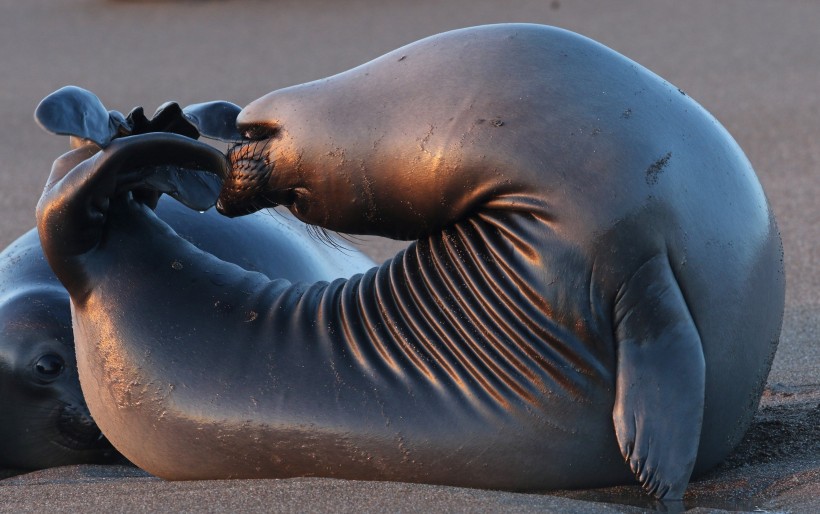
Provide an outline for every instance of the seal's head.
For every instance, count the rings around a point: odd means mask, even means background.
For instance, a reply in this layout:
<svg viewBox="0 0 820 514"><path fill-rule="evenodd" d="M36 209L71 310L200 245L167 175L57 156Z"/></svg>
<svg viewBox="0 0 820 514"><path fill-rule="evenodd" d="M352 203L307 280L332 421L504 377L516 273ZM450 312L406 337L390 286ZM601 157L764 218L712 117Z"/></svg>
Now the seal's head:
<svg viewBox="0 0 820 514"><path fill-rule="evenodd" d="M305 173L317 164L303 160L309 138L287 127L280 114L288 108L282 106L282 98L290 99L292 92L296 97L289 107L299 112L303 110L297 101L301 87L293 87L270 93L250 103L240 111L235 119L237 134L241 137L230 149L227 154L228 168L216 206L219 212L230 217L241 216L263 209L280 205L288 207L296 216L305 220L299 211L299 200L306 200ZM322 139L322 134L315 133L316 140Z"/></svg>
<svg viewBox="0 0 820 514"><path fill-rule="evenodd" d="M82 463L102 463L114 461L119 456L101 433L91 417L83 399L77 372L68 295L64 290L54 287L41 290L26 290L0 301L0 416L0 468L27 470Z"/></svg>

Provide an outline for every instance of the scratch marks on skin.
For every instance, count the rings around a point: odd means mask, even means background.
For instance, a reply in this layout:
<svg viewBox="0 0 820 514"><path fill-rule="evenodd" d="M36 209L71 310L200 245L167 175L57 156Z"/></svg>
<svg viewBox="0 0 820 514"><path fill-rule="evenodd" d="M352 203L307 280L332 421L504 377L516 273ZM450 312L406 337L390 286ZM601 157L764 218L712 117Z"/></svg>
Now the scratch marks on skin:
<svg viewBox="0 0 820 514"><path fill-rule="evenodd" d="M429 125L429 129L423 138L419 142L419 149L423 152L432 155L432 153L427 149L427 145L435 130L435 125Z"/></svg>
<svg viewBox="0 0 820 514"><path fill-rule="evenodd" d="M365 218L372 222L376 221L377 217L377 211L374 192L371 181L367 174L363 172L362 177L362 184L366 203Z"/></svg>
<svg viewBox="0 0 820 514"><path fill-rule="evenodd" d="M657 184L660 175L664 170L670 161L672 154L670 151L650 165L645 172L647 184L651 186Z"/></svg>
<svg viewBox="0 0 820 514"><path fill-rule="evenodd" d="M497 128L504 126L505 122L499 117L497 116L489 120L482 118L478 118L475 123L476 125L480 125L484 123L489 121L489 124L494 127Z"/></svg>
<svg viewBox="0 0 820 514"><path fill-rule="evenodd" d="M372 148L374 152L376 151L381 144L386 134L382 133L379 137L373 140Z"/></svg>

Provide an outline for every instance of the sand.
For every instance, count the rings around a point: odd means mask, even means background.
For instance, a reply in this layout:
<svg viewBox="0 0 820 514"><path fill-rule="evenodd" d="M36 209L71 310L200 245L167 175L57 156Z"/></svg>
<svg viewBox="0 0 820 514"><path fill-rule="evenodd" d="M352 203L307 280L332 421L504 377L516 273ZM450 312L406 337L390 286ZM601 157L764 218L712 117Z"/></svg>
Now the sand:
<svg viewBox="0 0 820 514"><path fill-rule="evenodd" d="M820 201L820 4L811 0L634 0L565 0L335 1L329 0L132 2L92 0L7 0L0 3L0 157L0 248L34 225L33 210L53 159L67 148L67 140L43 133L31 119L40 98L64 84L75 84L96 92L108 107L126 111L139 103L149 111L171 98L184 104L223 98L242 105L271 90L337 73L414 40L449 29L494 22L521 21L557 25L594 38L659 73L706 107L726 126L749 156L773 205L784 240L787 275L787 302L782 338L760 410L746 439L726 463L691 484L684 504L665 508L704 512L710 509L820 512ZM77 466L40 471L0 480L0 511L297 511L358 512L373 511L638 512L656 507L634 487L532 494L510 493L421 485L315 479L168 483L129 467ZM380 262L404 244L368 237L360 246Z"/></svg>

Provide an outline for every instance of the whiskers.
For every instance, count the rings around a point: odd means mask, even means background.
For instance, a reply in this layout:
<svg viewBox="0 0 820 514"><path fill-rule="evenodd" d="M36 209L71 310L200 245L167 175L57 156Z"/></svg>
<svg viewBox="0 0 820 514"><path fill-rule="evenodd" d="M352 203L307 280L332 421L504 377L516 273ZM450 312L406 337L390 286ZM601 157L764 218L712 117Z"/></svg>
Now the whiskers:
<svg viewBox="0 0 820 514"><path fill-rule="evenodd" d="M58 400L52 400L47 406L37 403L27 403L24 409L18 407L14 412L13 419L9 417L10 410L0 413L0 424L7 425L24 421L29 423L21 423L27 425L31 422L31 429L35 428L40 429L47 424L42 422L57 419L65 403Z"/></svg>
<svg viewBox="0 0 820 514"><path fill-rule="evenodd" d="M353 250L355 236L350 235L329 230L317 225L302 223L304 228L312 239L320 243L349 256ZM260 211L272 217L277 217L282 220L289 223L291 219L275 208L266 207ZM347 242L350 246L345 245L342 241Z"/></svg>
<svg viewBox="0 0 820 514"><path fill-rule="evenodd" d="M270 139L261 139L257 140L247 140L231 145L227 152L227 157L230 164L229 181L240 186L232 199L238 203L241 199L248 207L248 212L263 211L272 216L284 216L273 207L281 206L289 207L293 200L293 191L285 189L276 193L266 191L263 185L248 187L252 183L263 184L267 180L271 173L275 173L269 150ZM330 231L317 225L305 224L305 228L312 239L322 244L348 255L352 252L354 244L352 236ZM342 241L348 242L351 246L346 246ZM222 186L224 194L226 186Z"/></svg>
<svg viewBox="0 0 820 514"><path fill-rule="evenodd" d="M119 455L101 433L95 425L87 430L87 435L80 439L72 437L61 429L62 405L59 401L48 406L36 405L28 405L26 409L14 416L14 420L0 418L0 422L6 425L6 437L0 443L0 467L10 467L24 469L39 469L73 464L113 462ZM10 424L15 427L8 431Z"/></svg>
<svg viewBox="0 0 820 514"><path fill-rule="evenodd" d="M327 229L316 225L306 224L305 226L310 237L319 242L340 251L349 250L344 246L338 240L331 235Z"/></svg>
<svg viewBox="0 0 820 514"><path fill-rule="evenodd" d="M250 141L246 140L232 144L228 149L227 154L227 158L232 167L243 161L260 162L266 166L272 165L268 156L267 147L269 142L267 139Z"/></svg>

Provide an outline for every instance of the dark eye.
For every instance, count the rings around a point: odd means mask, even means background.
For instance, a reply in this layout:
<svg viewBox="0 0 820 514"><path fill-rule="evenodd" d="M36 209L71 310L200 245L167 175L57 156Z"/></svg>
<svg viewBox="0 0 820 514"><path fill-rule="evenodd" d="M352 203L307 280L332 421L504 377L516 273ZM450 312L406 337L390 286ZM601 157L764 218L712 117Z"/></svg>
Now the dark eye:
<svg viewBox="0 0 820 514"><path fill-rule="evenodd" d="M53 354L47 354L40 357L35 364L35 371L40 378L49 379L53 379L61 374L65 367L64 360L59 355Z"/></svg>
<svg viewBox="0 0 820 514"><path fill-rule="evenodd" d="M258 124L254 125L250 125L242 127L242 134L244 138L253 141L260 141L274 136L279 131L278 127Z"/></svg>

